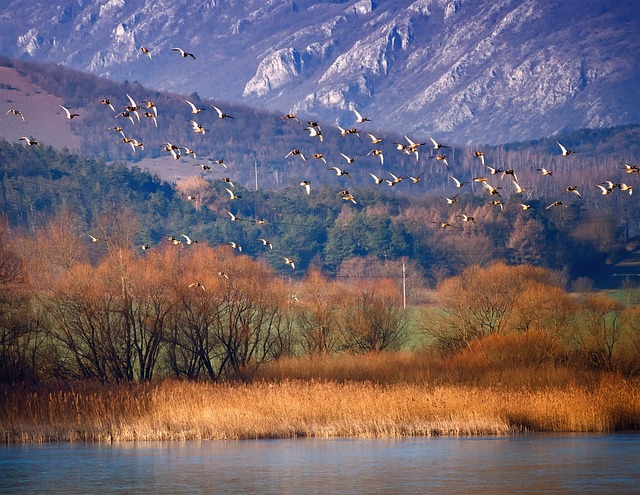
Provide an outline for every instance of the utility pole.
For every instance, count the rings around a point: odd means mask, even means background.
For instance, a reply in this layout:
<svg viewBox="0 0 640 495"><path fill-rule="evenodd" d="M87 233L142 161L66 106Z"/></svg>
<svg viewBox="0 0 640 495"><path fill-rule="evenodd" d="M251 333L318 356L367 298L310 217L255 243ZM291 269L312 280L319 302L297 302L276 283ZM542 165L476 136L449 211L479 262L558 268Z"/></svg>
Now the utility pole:
<svg viewBox="0 0 640 495"><path fill-rule="evenodd" d="M406 310L406 269L404 261L402 264L402 276L403 296L403 309Z"/></svg>
<svg viewBox="0 0 640 495"><path fill-rule="evenodd" d="M258 191L258 173L257 164L257 160L254 161L255 180L255 190Z"/></svg>

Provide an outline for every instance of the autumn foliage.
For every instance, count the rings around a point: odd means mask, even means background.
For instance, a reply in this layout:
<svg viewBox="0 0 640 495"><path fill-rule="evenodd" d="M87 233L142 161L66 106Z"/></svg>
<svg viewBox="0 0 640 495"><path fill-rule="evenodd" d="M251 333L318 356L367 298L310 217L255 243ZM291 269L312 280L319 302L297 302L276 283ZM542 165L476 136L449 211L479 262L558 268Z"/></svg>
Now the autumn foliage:
<svg viewBox="0 0 640 495"><path fill-rule="evenodd" d="M465 363L472 363L475 370L559 367L636 374L640 368L639 319L636 305L626 305L600 295L579 298L565 291L559 273L529 265L513 266L500 262L485 266L473 265L438 285L436 305L404 309L398 278L375 275L375 267L365 260L349 265L356 277L331 278L312 266L301 279L279 275L265 261L244 255L226 245L211 247L205 242L189 244L169 238L146 251L134 244L137 222L125 209L99 220L94 239L78 230L79 223L72 212L64 212L30 234L0 231L0 268L1 300L0 381L7 383L33 383L86 380L104 383L145 382L166 378L213 381L258 379L265 368L285 359L308 361L310 357L369 356L411 350L421 355L444 355L452 369L464 375Z"/></svg>

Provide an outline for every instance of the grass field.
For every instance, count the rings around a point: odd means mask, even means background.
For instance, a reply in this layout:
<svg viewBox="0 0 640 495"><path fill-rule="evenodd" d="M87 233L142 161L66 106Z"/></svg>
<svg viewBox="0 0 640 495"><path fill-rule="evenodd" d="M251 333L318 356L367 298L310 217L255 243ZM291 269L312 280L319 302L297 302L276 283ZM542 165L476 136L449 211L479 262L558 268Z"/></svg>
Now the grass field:
<svg viewBox="0 0 640 495"><path fill-rule="evenodd" d="M564 368L527 369L485 372L475 378L472 370L457 370L429 363L412 353L370 359L352 358L337 361L322 359L284 362L265 372L263 378L252 383L213 383L166 381L148 384L101 385L84 383L76 387L27 389L6 388L0 392L0 436L3 442L106 441L275 438L292 437L381 437L455 435L500 435L528 431L567 432L603 432L640 429L640 381L602 373L576 373ZM278 377L284 373L301 378L288 379Z"/></svg>

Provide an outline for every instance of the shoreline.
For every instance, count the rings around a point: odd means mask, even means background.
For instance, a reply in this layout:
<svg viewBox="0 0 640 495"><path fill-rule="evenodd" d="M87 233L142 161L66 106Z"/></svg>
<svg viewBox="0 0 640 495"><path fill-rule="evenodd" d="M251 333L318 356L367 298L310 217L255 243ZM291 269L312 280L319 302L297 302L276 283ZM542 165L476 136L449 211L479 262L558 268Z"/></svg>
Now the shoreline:
<svg viewBox="0 0 640 495"><path fill-rule="evenodd" d="M531 432L595 432L640 431L640 382L611 375L590 386L570 384L558 387L528 387L416 384L408 383L378 384L367 382L345 381L288 380L247 384L167 381L157 383L110 385L80 384L63 389L22 390L13 388L0 390L0 443L172 441L177 440L222 440L300 438L398 438L405 437L507 435Z"/></svg>

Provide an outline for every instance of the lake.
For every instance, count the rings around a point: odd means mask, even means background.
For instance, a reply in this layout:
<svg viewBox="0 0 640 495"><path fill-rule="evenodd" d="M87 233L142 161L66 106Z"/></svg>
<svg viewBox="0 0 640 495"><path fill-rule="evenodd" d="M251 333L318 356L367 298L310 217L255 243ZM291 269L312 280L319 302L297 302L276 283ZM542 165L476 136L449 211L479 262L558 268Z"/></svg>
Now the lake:
<svg viewBox="0 0 640 495"><path fill-rule="evenodd" d="M0 445L0 494L59 493L72 494L131 493L176 494L199 493L277 495L324 494L504 494L530 493L561 494L640 494L640 434L531 434L518 436L409 438L397 439L307 439L122 443L110 444L54 444Z"/></svg>

